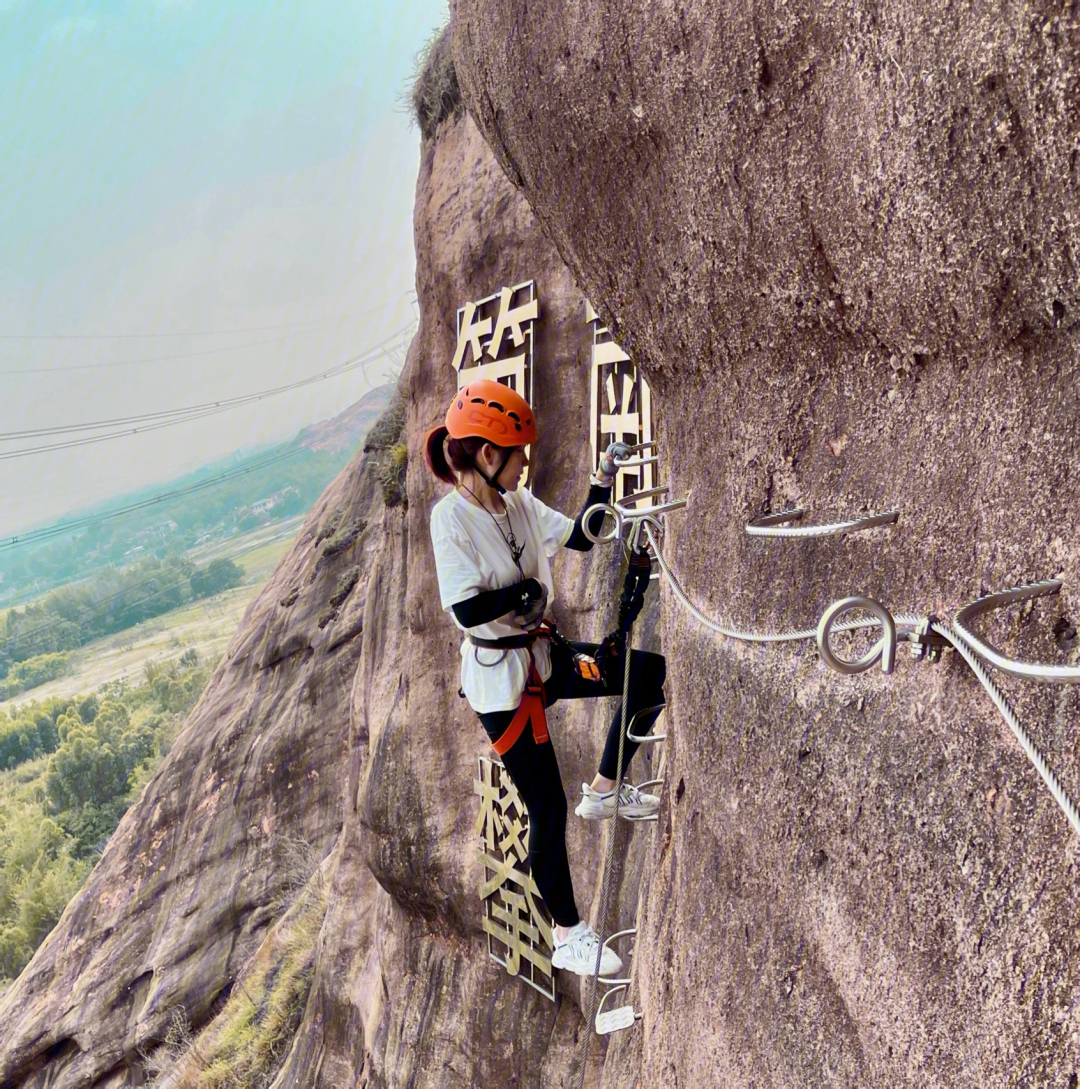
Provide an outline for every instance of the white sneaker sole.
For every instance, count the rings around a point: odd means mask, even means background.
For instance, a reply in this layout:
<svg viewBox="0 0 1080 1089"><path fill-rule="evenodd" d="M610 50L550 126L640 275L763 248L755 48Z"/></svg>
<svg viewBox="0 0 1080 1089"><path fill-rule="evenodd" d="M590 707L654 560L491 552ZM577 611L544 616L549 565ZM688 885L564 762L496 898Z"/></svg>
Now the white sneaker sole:
<svg viewBox="0 0 1080 1089"><path fill-rule="evenodd" d="M583 800L575 809L575 814L585 820L598 820L611 819L614 815L614 806L608 809L587 804ZM659 804L655 806L621 806L619 810L620 817L627 819L636 819L654 815L658 812Z"/></svg>

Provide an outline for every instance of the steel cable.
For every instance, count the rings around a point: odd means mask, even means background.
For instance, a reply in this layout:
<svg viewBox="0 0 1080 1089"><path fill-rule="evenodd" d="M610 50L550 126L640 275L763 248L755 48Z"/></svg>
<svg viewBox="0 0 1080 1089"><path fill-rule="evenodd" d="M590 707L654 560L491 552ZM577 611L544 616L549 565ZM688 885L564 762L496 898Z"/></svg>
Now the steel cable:
<svg viewBox="0 0 1080 1089"><path fill-rule="evenodd" d="M960 634L947 624L934 620L930 625L934 631L948 640L966 661L997 707L1027 756L1075 831L1080 835L1080 811L1048 765L1043 755L1020 722L1004 695L990 677L984 664Z"/></svg>
<svg viewBox="0 0 1080 1089"><path fill-rule="evenodd" d="M625 772L623 761L626 736L626 712L629 694L630 665L633 622L626 629L624 640L624 680L620 714L619 739L617 759L618 763L618 774L615 787L615 805L601 882L601 898L599 938L595 967L589 983L587 1002L589 1009L588 1027L584 1037L581 1054L577 1089L583 1089L586 1070L588 1049L592 1036L599 1005L596 997L604 945L604 936L607 931L610 911L611 877L614 860L614 850L619 831L618 824L622 788Z"/></svg>
<svg viewBox="0 0 1080 1089"><path fill-rule="evenodd" d="M949 642L966 661L997 707L1027 756L1075 831L1080 835L1080 811L1048 765L1045 758L1023 726L1003 694L991 678L976 649L968 644L964 636L949 625L937 620L930 620L930 628ZM750 642L777 642L816 638L816 629L778 633L741 632L712 621L693 605L668 564L650 525L646 521L645 526L650 545L676 598L700 624L727 637ZM875 619L836 624L833 629L837 631L878 626L882 623ZM898 627L916 627L921 621L918 616L901 615L893 618Z"/></svg>

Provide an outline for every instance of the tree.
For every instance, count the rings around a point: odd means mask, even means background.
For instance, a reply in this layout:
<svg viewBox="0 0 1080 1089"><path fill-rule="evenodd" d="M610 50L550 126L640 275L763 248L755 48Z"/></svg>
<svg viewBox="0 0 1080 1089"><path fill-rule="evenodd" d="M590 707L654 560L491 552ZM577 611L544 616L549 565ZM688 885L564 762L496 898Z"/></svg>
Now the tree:
<svg viewBox="0 0 1080 1089"><path fill-rule="evenodd" d="M229 559L215 559L205 567L197 570L190 576L192 593L195 598L207 597L238 585L244 574L244 569Z"/></svg>
<svg viewBox="0 0 1080 1089"><path fill-rule="evenodd" d="M153 748L155 737L154 728L147 724L132 726L127 708L118 702L105 698L91 724L87 725L75 714L64 716L59 723L61 745L49 760L44 785L51 809L62 827L73 836L77 844L76 855L82 857L114 829L127 804L125 798L131 773Z"/></svg>

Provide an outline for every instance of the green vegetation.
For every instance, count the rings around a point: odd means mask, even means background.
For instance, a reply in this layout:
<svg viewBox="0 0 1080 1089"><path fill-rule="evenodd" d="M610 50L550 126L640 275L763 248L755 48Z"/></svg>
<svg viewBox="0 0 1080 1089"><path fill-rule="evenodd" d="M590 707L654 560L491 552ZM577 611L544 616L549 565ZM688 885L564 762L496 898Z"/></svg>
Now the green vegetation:
<svg viewBox="0 0 1080 1089"><path fill-rule="evenodd" d="M5 699L60 676L69 663L66 652L170 611L193 600L207 597L239 584L245 571L230 559L217 559L201 568L183 557L150 558L121 571L108 570L81 584L60 588L20 610L9 610L0 629L0 697Z"/></svg>
<svg viewBox="0 0 1080 1089"><path fill-rule="evenodd" d="M145 683L131 688L120 682L104 686L98 695L25 703L9 714L0 713L0 991L19 973L79 888L119 820L152 775L208 680L214 663L199 663L197 654L191 649L167 667L148 662Z"/></svg>
<svg viewBox="0 0 1080 1089"><path fill-rule="evenodd" d="M142 561L178 556L190 549L212 545L265 523L283 521L306 511L348 461L355 450L319 451L288 444L278 449L215 463L170 484L163 499L160 487L117 498L81 514L68 532L59 521L43 540L31 536L27 543L0 542L0 603L13 603L104 571ZM95 514L133 506L139 509L93 522ZM273 498L273 507L255 510L252 504ZM225 474L229 479L213 482Z"/></svg>
<svg viewBox="0 0 1080 1089"><path fill-rule="evenodd" d="M408 448L406 444L397 444L390 447L387 463L380 480L385 506L391 508L402 502L406 502L406 477L408 457Z"/></svg>
<svg viewBox="0 0 1080 1089"><path fill-rule="evenodd" d="M39 686L57 678L66 672L70 664L71 655L63 652L46 653L30 657L16 663L7 670L6 677L0 681L0 700L7 700L28 690ZM0 660L0 672L4 669Z"/></svg>
<svg viewBox="0 0 1080 1089"><path fill-rule="evenodd" d="M152 1085L168 1085L173 1089L260 1089L271 1084L279 1071L302 1020L314 970L315 945L325 915L327 899L326 884L316 858L311 860L310 878L299 891L299 897L263 943L246 973L236 984L220 1012L197 1036L192 1032L183 1010L176 1010L164 1042L153 1054L144 1056L147 1072L153 1078Z"/></svg>

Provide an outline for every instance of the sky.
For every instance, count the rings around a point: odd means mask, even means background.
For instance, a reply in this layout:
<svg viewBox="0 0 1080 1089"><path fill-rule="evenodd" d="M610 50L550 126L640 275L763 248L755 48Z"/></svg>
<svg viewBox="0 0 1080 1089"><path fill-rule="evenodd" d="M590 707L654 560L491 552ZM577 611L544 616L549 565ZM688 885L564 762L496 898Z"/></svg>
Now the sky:
<svg viewBox="0 0 1080 1089"><path fill-rule="evenodd" d="M334 415L399 369L416 312L411 214L421 139L404 104L417 53L447 18L445 0L0 0L0 538L131 489L166 480L236 451L290 438L306 424ZM130 432L89 445L30 454L25 451L84 437L82 432L40 433L48 429L170 412L289 385L368 355L370 362L303 387L189 422L147 430L144 419L103 428L94 435Z"/></svg>

